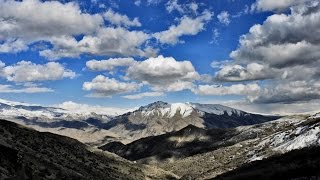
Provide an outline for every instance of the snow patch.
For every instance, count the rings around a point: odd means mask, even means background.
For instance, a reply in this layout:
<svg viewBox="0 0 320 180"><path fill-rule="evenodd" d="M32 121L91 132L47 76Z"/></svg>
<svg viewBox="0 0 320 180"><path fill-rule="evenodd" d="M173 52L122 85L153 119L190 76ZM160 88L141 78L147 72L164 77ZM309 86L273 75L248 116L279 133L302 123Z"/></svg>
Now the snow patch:
<svg viewBox="0 0 320 180"><path fill-rule="evenodd" d="M145 116L156 115L171 118L177 113L179 112L182 117L187 117L191 115L194 110L198 113L202 114L207 113L219 115L222 115L226 113L230 116L235 114L239 116L243 113L242 111L227 107L222 105L214 104L209 104L187 103L173 103L171 104L163 102L156 102L140 108L138 111L141 111L144 117Z"/></svg>

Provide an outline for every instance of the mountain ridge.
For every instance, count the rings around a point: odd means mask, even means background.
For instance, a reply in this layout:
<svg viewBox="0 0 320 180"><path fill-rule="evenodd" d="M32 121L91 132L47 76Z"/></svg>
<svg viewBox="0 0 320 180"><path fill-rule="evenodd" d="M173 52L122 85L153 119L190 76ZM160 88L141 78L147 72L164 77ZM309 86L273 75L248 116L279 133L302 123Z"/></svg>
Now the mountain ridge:
<svg viewBox="0 0 320 180"><path fill-rule="evenodd" d="M92 113L78 114L61 108L40 106L41 105L30 105L25 103L21 103L2 100L0 102L0 117L11 120L15 122L35 128L41 131L47 131L69 136L88 144L104 144L111 141L120 141L124 143L128 143L143 137L158 135L182 129L190 124L202 128L227 128L245 125L249 125L277 119L279 117L273 116L265 116L249 113L239 110L216 104L182 103L169 103L161 101L157 101L141 107L135 110L116 116L111 116ZM76 135L70 132L76 131Z"/></svg>
<svg viewBox="0 0 320 180"><path fill-rule="evenodd" d="M0 179L75 179L133 179L174 179L178 178L174 174L167 172L155 167L141 165L133 163L110 153L106 153L91 149L87 146L72 138L46 132L39 132L12 122L0 119Z"/></svg>
<svg viewBox="0 0 320 180"><path fill-rule="evenodd" d="M214 128L230 128L239 126L256 124L273 120L278 119L280 116L265 116L257 114L247 113L247 112L216 104L183 103L169 103L161 101L158 101L141 107L134 111L123 114L112 118L110 122L106 123L110 131L115 133L118 132L122 132L124 136L129 137L129 141L126 143L145 137L158 135L179 130L191 124L198 127L207 129Z"/></svg>

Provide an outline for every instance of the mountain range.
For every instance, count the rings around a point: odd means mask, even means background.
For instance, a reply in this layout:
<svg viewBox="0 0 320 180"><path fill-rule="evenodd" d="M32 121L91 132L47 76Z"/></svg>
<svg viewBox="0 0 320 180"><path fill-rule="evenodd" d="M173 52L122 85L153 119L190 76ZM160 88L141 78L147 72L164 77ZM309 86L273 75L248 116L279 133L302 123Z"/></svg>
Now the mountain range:
<svg viewBox="0 0 320 180"><path fill-rule="evenodd" d="M32 129L24 127L15 123L3 120L0 120L0 153L1 157L0 162L0 179L71 179L78 180L95 179L99 180L108 179L159 179L176 179L176 176L171 173L162 170L158 168L135 164L126 160L109 153L99 151L92 149L78 141L71 138L66 137L50 133L36 131Z"/></svg>
<svg viewBox="0 0 320 180"><path fill-rule="evenodd" d="M127 138L126 142L136 140L145 137L163 134L179 130L189 125L193 125L197 127L208 129L213 128L228 128L246 125L250 125L260 123L277 119L280 116L266 116L249 113L217 104L180 103L174 103L170 104L165 102L158 101L141 107L137 111L129 112L113 118L108 124L109 130L115 133L120 132Z"/></svg>
<svg viewBox="0 0 320 180"><path fill-rule="evenodd" d="M15 122L29 126L41 131L46 131L69 136L75 138L84 143L101 145L107 142L116 141L120 141L124 143L128 143L141 138L151 136L163 134L170 132L179 130L191 124L197 127L208 129L213 128L227 128L260 123L280 118L277 116L266 116L249 113L239 110L216 104L180 103L175 103L171 104L159 101L141 107L137 110L116 116L108 115L108 111L103 114L98 114L93 112L79 113L74 113L62 108L37 106L1 100L0 103L0 117L6 119L10 119Z"/></svg>
<svg viewBox="0 0 320 180"><path fill-rule="evenodd" d="M0 152L1 156L0 165L0 179L10 178L67 179L207 179L215 178L220 179L250 178L263 176L264 169L271 173L273 166L287 165L291 167L274 171L276 177L280 177L282 172L288 177L294 178L314 176L319 177L316 170L320 168L316 161L317 157L311 150L317 150L320 143L320 113L312 115L275 116L254 114L216 104L180 103L169 103L158 101L125 113L121 115L108 115L108 112L99 113L89 112L75 112L59 107L47 107L0 100L0 118L5 119L0 121ZM297 164L305 157L301 152L310 153L314 158L302 164L306 167L310 167L308 173L299 173L290 177L290 170L304 171L302 165ZM281 157L278 162L275 157ZM268 180L272 176L265 176Z"/></svg>
<svg viewBox="0 0 320 180"><path fill-rule="evenodd" d="M127 159L135 161L144 164L154 165L163 169L168 170L182 177L189 179L205 179L212 178L218 175L236 168L243 164L268 158L274 155L286 153L298 149L307 147L320 145L320 116L318 114L311 116L289 116L281 118L277 120L254 125L223 129L203 129L190 125L178 131L156 136L151 136L137 140L128 144L122 144L119 142L112 142L98 148L107 151L112 152Z"/></svg>

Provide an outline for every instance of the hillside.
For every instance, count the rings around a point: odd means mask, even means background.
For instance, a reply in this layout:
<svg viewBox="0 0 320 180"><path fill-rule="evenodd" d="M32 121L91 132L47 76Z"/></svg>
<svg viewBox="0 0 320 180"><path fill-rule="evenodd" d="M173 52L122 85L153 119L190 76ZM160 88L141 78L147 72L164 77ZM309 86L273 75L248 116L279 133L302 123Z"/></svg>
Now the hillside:
<svg viewBox="0 0 320 180"><path fill-rule="evenodd" d="M72 111L55 107L48 107L9 101L0 99L0 118L6 119L35 129L39 131L55 133L73 138L92 146L99 146L114 141L120 141L123 143L129 143L144 137L159 135L179 130L189 125L193 125L200 128L210 129L211 128L226 128L256 124L273 120L280 118L277 116L266 116L249 113L242 111L217 104L180 103L174 103L170 104L165 102L158 101L139 108L135 111L116 116L111 116L112 112L99 112L103 114L99 114L92 112L84 112Z"/></svg>
<svg viewBox="0 0 320 180"><path fill-rule="evenodd" d="M294 150L284 154L272 156L272 157L258 161L246 164L236 169L226 173L218 176L213 179L222 180L236 180L259 179L302 179L320 179L320 146L315 146L313 147L309 147L297 150Z"/></svg>
<svg viewBox="0 0 320 180"><path fill-rule="evenodd" d="M125 144L144 137L160 135L170 132L177 131L189 125L192 125L197 127L206 129L215 128L228 128L261 123L274 120L279 118L279 116L266 116L249 113L217 104L180 103L174 103L170 104L162 101L158 101L141 107L135 111L126 113L122 115L114 117L111 121L107 122L104 127L110 131L122 137L126 137Z"/></svg>
<svg viewBox="0 0 320 180"><path fill-rule="evenodd" d="M0 165L0 179L12 178L16 179L20 178L25 179L108 179L167 179L177 177L158 168L141 165L137 165L131 162L107 153L91 150L85 145L76 140L66 137L49 133L36 131L5 120L0 120L0 152L1 156Z"/></svg>
<svg viewBox="0 0 320 180"><path fill-rule="evenodd" d="M316 145L319 145L320 129L320 119L318 115L312 116L295 116L285 117L275 121L267 122L260 124L227 129L203 129L192 126L187 127L178 131L162 135L149 137L138 140L126 145L114 142L99 148L113 152L125 158L137 161L142 164L152 164L174 173L185 178L200 179L212 178L218 175L234 169L246 163L267 158L276 154L282 154L293 150Z"/></svg>

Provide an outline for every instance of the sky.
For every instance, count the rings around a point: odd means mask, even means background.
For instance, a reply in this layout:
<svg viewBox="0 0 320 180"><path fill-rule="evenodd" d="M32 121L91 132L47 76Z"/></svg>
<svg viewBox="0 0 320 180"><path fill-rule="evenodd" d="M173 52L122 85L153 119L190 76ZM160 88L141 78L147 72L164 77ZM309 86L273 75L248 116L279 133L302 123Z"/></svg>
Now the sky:
<svg viewBox="0 0 320 180"><path fill-rule="evenodd" d="M16 101L47 105L77 104L98 107L133 108L156 101L177 102L194 102L227 105L252 112L267 113L300 113L320 110L320 82L319 78L320 56L320 3L316 0L168 0L103 0L73 1L66 0L56 1L24 0L26 1L0 0L0 98Z"/></svg>

